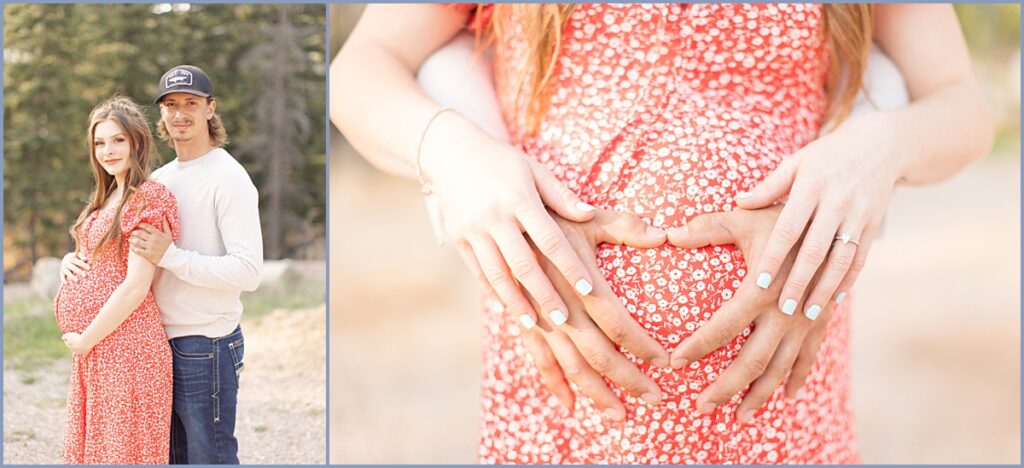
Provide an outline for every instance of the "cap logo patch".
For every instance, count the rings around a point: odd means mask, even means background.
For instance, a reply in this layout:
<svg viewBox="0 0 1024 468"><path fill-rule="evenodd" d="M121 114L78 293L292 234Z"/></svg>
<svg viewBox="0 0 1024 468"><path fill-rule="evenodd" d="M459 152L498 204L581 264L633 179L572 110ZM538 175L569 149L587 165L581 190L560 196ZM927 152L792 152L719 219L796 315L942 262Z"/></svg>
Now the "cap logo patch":
<svg viewBox="0 0 1024 468"><path fill-rule="evenodd" d="M191 86L193 82L193 74L187 70L181 69L174 69L167 77L165 81L165 88L169 88L177 86Z"/></svg>

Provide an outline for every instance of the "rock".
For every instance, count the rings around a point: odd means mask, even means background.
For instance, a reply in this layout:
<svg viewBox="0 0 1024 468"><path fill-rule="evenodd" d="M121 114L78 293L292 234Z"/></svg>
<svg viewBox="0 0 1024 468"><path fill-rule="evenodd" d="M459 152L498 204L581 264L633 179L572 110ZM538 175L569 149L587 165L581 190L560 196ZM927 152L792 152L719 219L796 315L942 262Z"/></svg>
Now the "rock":
<svg viewBox="0 0 1024 468"><path fill-rule="evenodd" d="M325 277L325 262L321 260L304 261L300 260L285 259L283 260L265 260L263 264L260 287L274 287L280 285L287 285L302 281L310 281L314 280L323 281Z"/></svg>
<svg viewBox="0 0 1024 468"><path fill-rule="evenodd" d="M53 257L42 257L35 262L32 273L31 286L33 292L46 299L54 299L60 284L60 259Z"/></svg>

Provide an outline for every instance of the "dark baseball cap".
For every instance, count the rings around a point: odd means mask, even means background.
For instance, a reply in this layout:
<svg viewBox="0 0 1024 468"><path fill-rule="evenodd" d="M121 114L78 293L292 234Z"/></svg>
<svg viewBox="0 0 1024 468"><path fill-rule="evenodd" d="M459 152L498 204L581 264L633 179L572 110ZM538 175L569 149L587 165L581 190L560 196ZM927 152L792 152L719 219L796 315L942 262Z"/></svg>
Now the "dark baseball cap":
<svg viewBox="0 0 1024 468"><path fill-rule="evenodd" d="M197 67L189 65L179 65L166 72L161 78L159 84L159 91L153 103L159 103L164 96L173 93L187 93L203 97L211 97L213 93L212 83L207 75L204 71Z"/></svg>

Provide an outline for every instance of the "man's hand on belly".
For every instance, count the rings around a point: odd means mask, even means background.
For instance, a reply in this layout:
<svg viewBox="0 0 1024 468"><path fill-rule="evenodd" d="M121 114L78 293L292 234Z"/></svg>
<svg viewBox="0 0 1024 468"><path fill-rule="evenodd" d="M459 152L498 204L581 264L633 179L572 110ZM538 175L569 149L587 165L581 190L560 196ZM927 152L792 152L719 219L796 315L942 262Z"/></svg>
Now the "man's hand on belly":
<svg viewBox="0 0 1024 468"><path fill-rule="evenodd" d="M786 395L793 398L803 384L814 362L835 303L830 302L814 317L801 314L785 314L776 306L784 283L778 280L767 289L760 287L749 271L734 296L712 315L710 319L675 348L671 356L672 368L681 368L730 343L749 325L754 324L754 330L743 345L739 355L715 381L702 391L697 400L697 410L708 414L750 385L736 413L741 422L750 421L779 385L786 379ZM774 206L758 210L735 210L730 212L707 214L694 218L685 227L669 230L669 242L681 248L696 248L724 244L737 244L745 259L759 258L782 207ZM788 275L797 254L791 251L780 272L780 276Z"/></svg>

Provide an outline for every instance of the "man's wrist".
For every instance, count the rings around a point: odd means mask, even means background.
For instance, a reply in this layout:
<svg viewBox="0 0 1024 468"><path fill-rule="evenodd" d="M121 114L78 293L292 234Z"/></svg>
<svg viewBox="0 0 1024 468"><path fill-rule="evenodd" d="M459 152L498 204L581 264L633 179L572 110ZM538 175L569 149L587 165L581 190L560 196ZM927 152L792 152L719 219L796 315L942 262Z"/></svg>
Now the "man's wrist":
<svg viewBox="0 0 1024 468"><path fill-rule="evenodd" d="M167 247L162 254L155 263L156 266L161 267L166 267L166 263L172 258L174 251L178 251L175 245L172 241Z"/></svg>

